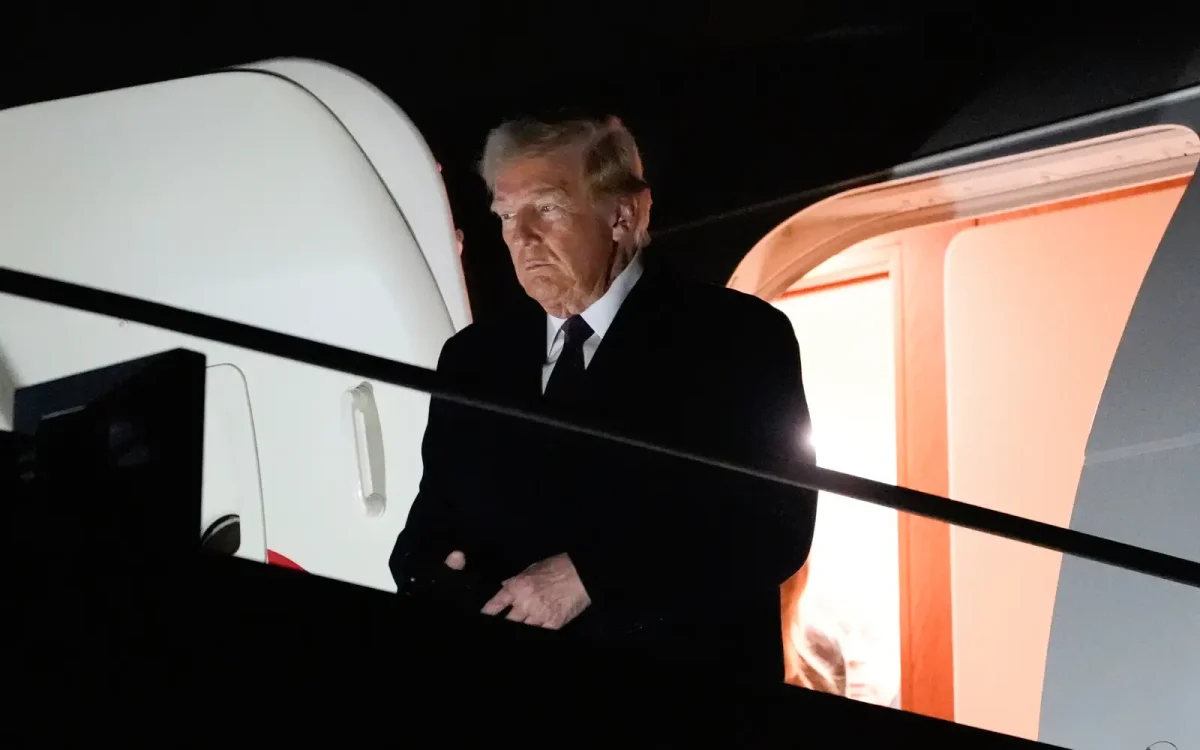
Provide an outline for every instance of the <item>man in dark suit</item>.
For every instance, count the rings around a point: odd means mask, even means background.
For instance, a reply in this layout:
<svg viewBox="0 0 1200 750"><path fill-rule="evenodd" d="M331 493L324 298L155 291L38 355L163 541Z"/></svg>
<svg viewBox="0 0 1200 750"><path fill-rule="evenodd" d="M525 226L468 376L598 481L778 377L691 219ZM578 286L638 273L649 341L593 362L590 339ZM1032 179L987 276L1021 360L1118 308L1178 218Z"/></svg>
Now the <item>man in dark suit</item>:
<svg viewBox="0 0 1200 750"><path fill-rule="evenodd" d="M757 480L716 467L433 399L423 446L424 477L390 562L401 595L445 600L493 616L577 634L601 644L643 646L667 657L707 660L729 674L777 681L783 678L779 588L807 559L815 519L816 493ZM785 475L796 463L812 461L798 347L788 319L757 297L677 279L645 254L651 197L634 140L618 119L506 122L490 134L481 165L520 283L534 304L504 316L474 323L445 344L437 370L446 383L480 398L556 414L627 437ZM476 598L446 594L465 580L474 587Z"/></svg>

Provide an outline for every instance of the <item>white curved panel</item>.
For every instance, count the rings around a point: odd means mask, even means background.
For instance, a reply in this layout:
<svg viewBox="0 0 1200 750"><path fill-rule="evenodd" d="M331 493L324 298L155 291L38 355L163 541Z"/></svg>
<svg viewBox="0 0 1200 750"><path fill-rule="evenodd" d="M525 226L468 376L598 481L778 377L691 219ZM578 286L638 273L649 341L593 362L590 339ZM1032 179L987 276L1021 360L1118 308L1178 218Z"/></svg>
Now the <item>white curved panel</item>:
<svg viewBox="0 0 1200 750"><path fill-rule="evenodd" d="M0 114L0 229L6 266L129 294L417 364L434 366L448 318L419 248L369 163L337 120L310 95L290 83L262 74L228 72L16 108ZM395 326L395 321L422 319L426 326Z"/></svg>
<svg viewBox="0 0 1200 750"><path fill-rule="evenodd" d="M441 293L456 331L470 323L469 308L447 195L437 171L437 162L417 128L394 102L368 82L341 68L325 63L301 59L277 59L239 67L243 70L263 71L284 77L305 89L322 102L340 121L372 164L394 199L422 251Z"/></svg>
<svg viewBox="0 0 1200 750"><path fill-rule="evenodd" d="M337 119L314 97L288 81L260 73L227 72L6 110L0 117L0 265L131 295L427 367L435 366L440 346L455 330L429 266L376 171ZM362 379L104 318L11 298L0 298L0 367L19 387L182 345L206 353L210 364L233 363L244 372L253 408L266 507L267 545L313 572L390 590L393 585L385 563L421 476L419 448L428 402L427 395L378 386L391 504L381 518L367 518L353 496L354 448L346 442L341 396ZM230 501L206 487L205 507L216 508Z"/></svg>

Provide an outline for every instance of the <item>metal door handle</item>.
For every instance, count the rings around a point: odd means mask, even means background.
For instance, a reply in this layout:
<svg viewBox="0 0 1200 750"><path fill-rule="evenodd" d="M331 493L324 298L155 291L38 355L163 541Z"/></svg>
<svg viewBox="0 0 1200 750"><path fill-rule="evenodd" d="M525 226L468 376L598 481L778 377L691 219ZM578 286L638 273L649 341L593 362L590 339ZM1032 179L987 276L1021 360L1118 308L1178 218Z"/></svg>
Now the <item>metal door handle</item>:
<svg viewBox="0 0 1200 750"><path fill-rule="evenodd" d="M355 448L356 474L355 494L369 518L382 516L386 509L386 475L381 424L372 386L369 382L364 382L345 393L350 430Z"/></svg>

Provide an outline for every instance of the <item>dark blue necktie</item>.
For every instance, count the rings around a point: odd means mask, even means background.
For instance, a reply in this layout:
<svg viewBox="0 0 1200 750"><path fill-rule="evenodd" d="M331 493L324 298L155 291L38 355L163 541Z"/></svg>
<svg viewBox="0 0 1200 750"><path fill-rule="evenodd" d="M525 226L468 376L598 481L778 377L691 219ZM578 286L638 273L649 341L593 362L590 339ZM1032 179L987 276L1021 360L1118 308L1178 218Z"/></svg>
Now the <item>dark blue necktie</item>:
<svg viewBox="0 0 1200 750"><path fill-rule="evenodd" d="M567 404L574 402L581 392L585 370L583 349L584 343L593 335L593 330L583 318L577 315L570 318L564 323L562 330L565 336L564 346L554 366L545 391L546 398L556 403Z"/></svg>

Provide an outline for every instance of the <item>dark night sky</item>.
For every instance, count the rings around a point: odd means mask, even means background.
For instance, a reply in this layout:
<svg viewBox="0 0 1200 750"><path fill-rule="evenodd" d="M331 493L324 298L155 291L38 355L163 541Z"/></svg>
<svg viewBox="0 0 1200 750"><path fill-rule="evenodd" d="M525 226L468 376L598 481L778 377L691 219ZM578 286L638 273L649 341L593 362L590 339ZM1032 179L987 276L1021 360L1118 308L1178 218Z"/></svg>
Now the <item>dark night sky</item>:
<svg viewBox="0 0 1200 750"><path fill-rule="evenodd" d="M563 10L583 5L510 2L375 5L380 10L272 10L266 5L101 15L51 14L13 25L0 49L0 107L199 73L226 65L285 55L317 58L343 66L382 88L415 120L443 164L457 220L467 233L466 267L476 314L510 297L516 288L472 167L487 129L505 116L560 104L619 113L639 138L655 196L654 245L699 276L719 282L764 231L804 205L786 196L891 166L919 155L1149 96L1200 79L1200 46L1179 16L1137 19L1109 17L1094 4L1072 3L788 2L762 1L587 5L586 17ZM739 219L713 224L711 218L737 209Z"/></svg>

